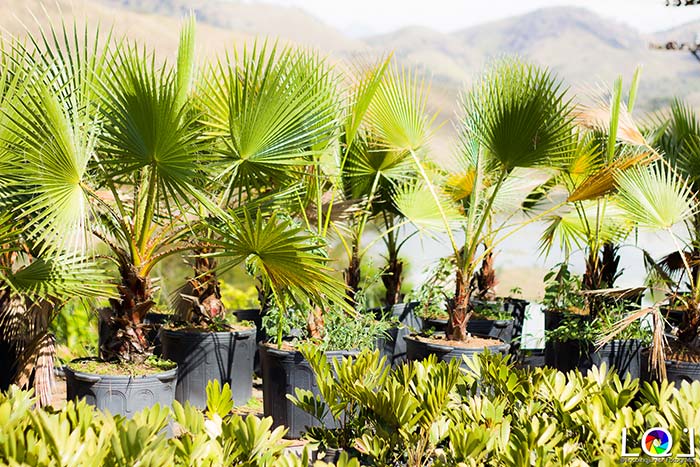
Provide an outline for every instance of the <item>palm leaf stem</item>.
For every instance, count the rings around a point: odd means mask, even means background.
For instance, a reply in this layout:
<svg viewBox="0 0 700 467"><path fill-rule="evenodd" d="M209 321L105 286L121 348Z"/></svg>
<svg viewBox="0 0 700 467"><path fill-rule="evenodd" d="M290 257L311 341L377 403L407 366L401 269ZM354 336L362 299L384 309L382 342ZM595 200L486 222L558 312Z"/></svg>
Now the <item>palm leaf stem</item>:
<svg viewBox="0 0 700 467"><path fill-rule="evenodd" d="M455 257L459 257L460 253L460 250L458 246L446 214L442 206L442 201L439 197L432 182L427 174L416 153L412 150L409 151L429 191L435 202L447 232Z"/></svg>

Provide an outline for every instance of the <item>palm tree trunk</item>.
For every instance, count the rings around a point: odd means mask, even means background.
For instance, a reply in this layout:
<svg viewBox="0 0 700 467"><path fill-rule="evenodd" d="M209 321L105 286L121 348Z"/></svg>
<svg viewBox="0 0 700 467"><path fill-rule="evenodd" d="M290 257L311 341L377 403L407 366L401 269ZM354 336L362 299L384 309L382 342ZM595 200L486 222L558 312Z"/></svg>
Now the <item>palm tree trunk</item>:
<svg viewBox="0 0 700 467"><path fill-rule="evenodd" d="M388 306L393 306L394 304L401 303L402 299L401 293L403 266L403 261L394 256L390 256L388 262L387 268L382 274L381 278L386 290L385 299L385 304Z"/></svg>
<svg viewBox="0 0 700 467"><path fill-rule="evenodd" d="M150 278L142 276L134 265L123 263L120 267L121 283L118 287L119 299L110 299L111 308L101 311L102 320L105 326L99 331L103 334L101 340L100 357L106 360L118 359L124 361L141 361L145 359L151 347L146 336L144 321L147 313L154 305L152 284Z"/></svg>
<svg viewBox="0 0 700 467"><path fill-rule="evenodd" d="M348 300L351 304L354 304L356 295L359 289L361 278L359 251L359 246L356 241L353 245L352 252L350 257L348 266L345 270L344 275L346 284L348 288L347 292Z"/></svg>
<svg viewBox="0 0 700 467"><path fill-rule="evenodd" d="M614 283L619 276L619 262L620 258L618 254L619 246L611 243L605 243L600 251L590 251L586 263L586 270L582 279L582 290L596 290L610 288L614 287ZM605 305L605 297L592 295L587 297L589 311L592 318L597 317Z"/></svg>
<svg viewBox="0 0 700 467"><path fill-rule="evenodd" d="M455 298L448 303L449 318L447 326L446 335L449 340L464 341L468 338L467 326L473 312L470 301L471 296L473 292L469 275L458 269L456 276L456 285Z"/></svg>

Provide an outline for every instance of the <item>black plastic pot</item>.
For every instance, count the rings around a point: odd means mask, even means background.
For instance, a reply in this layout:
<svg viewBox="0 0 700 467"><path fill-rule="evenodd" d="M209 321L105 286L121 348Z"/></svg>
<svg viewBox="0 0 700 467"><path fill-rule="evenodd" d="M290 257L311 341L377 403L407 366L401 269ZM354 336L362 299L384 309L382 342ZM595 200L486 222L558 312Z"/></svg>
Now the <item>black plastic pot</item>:
<svg viewBox="0 0 700 467"><path fill-rule="evenodd" d="M409 361L415 361L424 359L431 355L436 355L439 360L447 362L457 359L462 367L467 368L462 357L467 356L469 358L484 352L487 348L491 353L499 353L506 354L509 349L509 344L504 343L483 348L472 348L456 347L419 340L414 336L406 336L405 340L407 344L407 357Z"/></svg>
<svg viewBox="0 0 700 467"><path fill-rule="evenodd" d="M16 361L14 354L8 342L0 341L0 391L6 391L10 387L13 377L14 369L13 367Z"/></svg>
<svg viewBox="0 0 700 467"><path fill-rule="evenodd" d="M470 319L467 326L468 332L477 336L488 337L499 339L506 343L510 344L512 340L513 334L514 320L498 320ZM447 320L441 319L428 318L424 320L424 330L432 329L437 332L445 332L447 327Z"/></svg>
<svg viewBox="0 0 700 467"><path fill-rule="evenodd" d="M696 381L700 381L700 363L680 361L670 360L666 360L666 377L669 382L674 382L678 388L683 381L691 382Z"/></svg>
<svg viewBox="0 0 700 467"><path fill-rule="evenodd" d="M598 350L594 350L591 354L591 361L592 365L599 366L604 362L608 369L617 373L623 379L628 375L635 379L640 378L642 365L641 358L641 341L637 340L613 340Z"/></svg>
<svg viewBox="0 0 700 467"><path fill-rule="evenodd" d="M585 370L591 367L590 357L592 348L588 342L578 340L556 341L550 339L546 339L545 346L545 365L559 370L565 372L577 369L581 370ZM556 311L544 310L545 326L545 332L554 330L560 327L566 317L574 317L574 319L588 320L589 316L579 315L573 315Z"/></svg>
<svg viewBox="0 0 700 467"><path fill-rule="evenodd" d="M517 363L520 368L542 368L544 365L544 350L527 350L523 351L521 356Z"/></svg>
<svg viewBox="0 0 700 467"><path fill-rule="evenodd" d="M256 344L263 341L266 337L262 324L263 313L258 307L253 309L247 309L233 310L232 313L241 321L249 321L255 324L256 330L256 335L255 340ZM260 363L260 358L258 349L255 345L254 368L255 375L261 376L262 375Z"/></svg>
<svg viewBox="0 0 700 467"><path fill-rule="evenodd" d="M255 329L251 329L233 332L202 332L161 329L161 338L164 357L178 363L177 386L175 399L183 403L188 400L193 406L200 408L206 407L206 386L209 381L218 380L222 386L227 382L231 388L235 405L245 405L252 396L252 381L255 346Z"/></svg>
<svg viewBox="0 0 700 467"><path fill-rule="evenodd" d="M130 418L139 411L157 404L164 406L170 406L174 398L177 373L177 368L156 374L141 376L111 375L97 375L73 370L68 364L64 369L66 380L67 400L85 399L87 403L91 404L104 411L108 411L114 415L118 414Z"/></svg>
<svg viewBox="0 0 700 467"><path fill-rule="evenodd" d="M295 395L295 388L307 389L317 396L319 394L314 373L310 365L300 352L274 348L264 343L259 343L259 347L263 374L263 396L264 416L272 417L273 423L272 427L284 426L288 428L286 438L299 439L308 427L319 426L319 422L309 414L298 408L288 399L286 395ZM356 355L357 351L330 351L325 354L328 360ZM329 414L323 423L328 428L335 428L334 419Z"/></svg>
<svg viewBox="0 0 700 467"><path fill-rule="evenodd" d="M382 356L386 357L388 362L393 366L395 366L406 360L406 345L404 338L414 331L422 330L422 319L414 312L418 306L418 302L396 304L389 308L384 309L378 308L373 310L378 318L382 318L389 314L397 319L400 325L389 329L388 336L378 339L377 346Z"/></svg>

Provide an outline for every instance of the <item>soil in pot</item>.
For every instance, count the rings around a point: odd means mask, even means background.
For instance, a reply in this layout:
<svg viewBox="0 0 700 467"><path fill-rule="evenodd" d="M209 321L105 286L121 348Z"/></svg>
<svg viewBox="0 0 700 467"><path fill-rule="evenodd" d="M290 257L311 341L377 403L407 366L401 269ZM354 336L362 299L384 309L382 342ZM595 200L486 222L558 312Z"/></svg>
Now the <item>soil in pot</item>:
<svg viewBox="0 0 700 467"><path fill-rule="evenodd" d="M163 356L178 364L176 398L181 403L188 401L194 406L200 408L206 408L206 387L209 381L216 380L222 385L228 383L231 387L234 404L245 405L252 396L252 386L256 329L250 328L227 332L208 332L196 329L171 329L163 328L161 332L161 337Z"/></svg>
<svg viewBox="0 0 700 467"><path fill-rule="evenodd" d="M468 332L477 336L487 336L504 342L510 344L512 341L514 325L514 320L470 319L467 328ZM424 330L430 330L438 332L445 332L447 325L447 319L427 318L424 321Z"/></svg>
<svg viewBox="0 0 700 467"><path fill-rule="evenodd" d="M455 341L447 340L444 334L436 334L430 337L413 335L405 337L407 345L407 354L408 360L421 360L431 355L436 355L439 360L448 362L454 359L459 360L462 367L466 369L466 365L463 360L462 356L472 357L483 352L488 349L491 353L507 353L509 349L509 344L503 342L495 339L479 337L473 337L466 341Z"/></svg>
<svg viewBox="0 0 700 467"><path fill-rule="evenodd" d="M156 366L148 364L134 365L102 362L96 359L79 359L73 361L64 367L67 395L67 400L85 399L87 403L95 406L99 409L130 418L136 413L145 408L158 404L165 406L170 406L174 399L177 368L172 362Z"/></svg>
<svg viewBox="0 0 700 467"><path fill-rule="evenodd" d="M307 389L317 396L319 393L315 375L310 365L300 352L287 347L279 349L272 344L260 343L259 347L263 374L263 396L264 416L272 417L273 421L272 427L284 426L289 429L285 437L295 439L300 438L309 426L320 426L319 421L304 411L298 408L288 399L286 395L294 395L296 388ZM324 353L329 361L335 358L339 359L357 354L357 351L329 351ZM334 421L330 415L323 421L326 428L336 428Z"/></svg>

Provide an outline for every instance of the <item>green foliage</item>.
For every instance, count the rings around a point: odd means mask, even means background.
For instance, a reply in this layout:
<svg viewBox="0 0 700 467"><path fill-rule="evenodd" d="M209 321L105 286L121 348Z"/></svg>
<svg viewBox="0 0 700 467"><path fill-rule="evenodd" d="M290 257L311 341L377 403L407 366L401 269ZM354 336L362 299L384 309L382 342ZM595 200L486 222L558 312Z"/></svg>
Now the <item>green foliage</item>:
<svg viewBox="0 0 700 467"><path fill-rule="evenodd" d="M324 350L362 350L375 348L377 339L384 337L389 329L393 324L389 318L378 319L371 311L354 311L350 313L345 310L334 308L329 308L323 313L324 329L321 339L313 339L313 344ZM280 309L276 305L267 310L263 318L263 327L269 335L277 335L280 331L283 335L292 337L292 344L308 341L309 337L306 320L309 312L309 308L295 308L287 310L287 319L279 320Z"/></svg>
<svg viewBox="0 0 700 467"><path fill-rule="evenodd" d="M545 275L544 279L545 283L545 295L542 304L545 309L555 311L566 311L573 312L583 310L585 305L584 297L580 294L581 288L581 277L571 272L569 264L564 262L559 264Z"/></svg>
<svg viewBox="0 0 700 467"><path fill-rule="evenodd" d="M637 441L649 426L663 426L680 435L682 429L697 423L700 389L700 383L684 384L679 388L647 383L640 390L639 381L628 379L621 381L616 374L595 368L585 377L577 371L566 375L551 369L517 369L504 356L483 354L473 359L464 359L469 370L460 373L455 362L449 365L431 360L406 365L385 373L376 354L366 353L331 367L311 349L309 353L321 387L321 396L314 398L308 395L296 403L310 411L318 409L318 401L332 401L328 406L339 414L347 406L360 415L345 434L354 434L353 446L359 453L358 458L367 465L382 466L398 465L475 466L490 465L526 466L614 465L620 460L622 429L627 429L628 449L639 452ZM325 439L335 436L333 430L320 429L309 432L312 439ZM688 449L687 442L683 442L673 450ZM349 385L342 379L348 376L357 380Z"/></svg>
<svg viewBox="0 0 700 467"><path fill-rule="evenodd" d="M6 393L0 394L0 422L3 428L0 438L0 464L15 467L25 466L50 467L124 467L136 465L154 467L215 467L234 466L257 467L304 467L311 465L318 467L332 467L332 464L318 463L310 464L310 451L306 448L301 456L284 452L289 443L283 439L286 430L282 427L271 430L272 420L268 418L259 419L252 415L242 417L230 413L230 388L226 384L223 389L211 383L207 388L209 410L205 414L188 404L174 403L172 409L156 406L136 413L131 420L101 412L83 401L69 402L60 410L35 409L32 394L13 387ZM359 467L357 460L349 459L346 453L336 466ZM174 435L168 438L166 428L170 424Z"/></svg>
<svg viewBox="0 0 700 467"><path fill-rule="evenodd" d="M70 303L61 309L54 320L51 324L50 329L56 338L57 350L57 357L65 363L75 358L80 358L95 355L98 343L97 324L96 316L85 303L77 302L79 303Z"/></svg>
<svg viewBox="0 0 700 467"><path fill-rule="evenodd" d="M448 364L432 358L390 369L376 352L363 352L351 359L329 362L319 349L309 346L303 349L316 374L320 396L299 390L293 399L297 405L320 417L327 411L340 423L339 428L316 427L307 434L314 441L299 455L285 452L284 428L271 429L272 419L231 414L230 389L211 383L207 389L209 400L206 412L175 402L171 409L157 406L137 413L131 420L101 412L83 402L69 402L62 410L36 409L32 393L13 388L0 396L0 464L11 466L161 466L330 467L322 462L310 463L310 448L340 446L346 448L336 466L493 466L613 466L620 460L623 430L627 430L627 452L640 452L639 440L643 432L654 425L667 428L675 438L671 454L689 451L688 439L682 429L700 424L700 382L674 384L643 383L630 379L623 380L604 368L594 368L586 376L576 371L564 374L552 369L519 369L501 354L483 354L463 362L466 370L460 369L458 360ZM170 422L173 436L167 438L164 429Z"/></svg>

